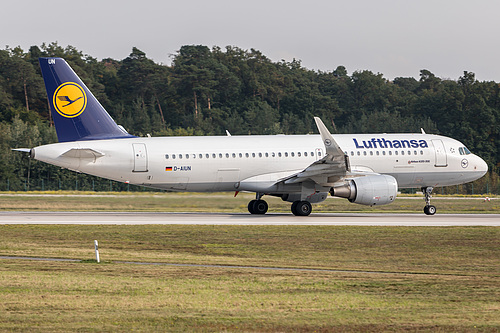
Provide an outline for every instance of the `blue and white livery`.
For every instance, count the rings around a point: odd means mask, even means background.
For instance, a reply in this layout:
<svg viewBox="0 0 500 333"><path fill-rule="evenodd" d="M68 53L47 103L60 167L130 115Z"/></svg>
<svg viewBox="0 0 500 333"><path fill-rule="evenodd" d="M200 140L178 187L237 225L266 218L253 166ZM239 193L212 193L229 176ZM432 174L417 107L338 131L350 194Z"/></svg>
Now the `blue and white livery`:
<svg viewBox="0 0 500 333"><path fill-rule="evenodd" d="M487 164L479 157L473 154L459 141L442 136L425 134L371 134L331 135L321 120L314 118L320 135L230 136L192 137L133 137L115 122L65 61L60 58L39 58L59 142L30 149L32 158L68 169L122 182L167 190L207 192L216 191L256 192L256 199L249 202L248 209L251 214L265 214L269 207L262 197L266 195L276 196L292 203L291 208L294 215L308 216L312 210L311 204L323 201L330 195L346 198L351 202L370 206L388 204L395 200L399 188L421 188L426 198L425 214L432 215L437 209L429 203L433 187L461 184L478 179L488 171Z"/></svg>

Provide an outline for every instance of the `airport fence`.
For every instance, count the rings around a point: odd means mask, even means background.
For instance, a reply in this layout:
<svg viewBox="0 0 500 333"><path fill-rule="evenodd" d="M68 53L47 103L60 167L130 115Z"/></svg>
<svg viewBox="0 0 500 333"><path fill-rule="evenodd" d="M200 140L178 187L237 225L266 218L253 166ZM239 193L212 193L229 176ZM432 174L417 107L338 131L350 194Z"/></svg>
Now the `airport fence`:
<svg viewBox="0 0 500 333"><path fill-rule="evenodd" d="M17 179L0 179L0 191L72 191L113 192L162 192L162 190L152 189L147 187L123 183L92 176L80 174L76 174L70 179L25 178ZM500 182L492 182L489 176L485 176L482 179L466 184L442 187L436 187L433 192L434 194L453 195L476 195L487 194L498 195L500 192ZM401 193L411 194L420 193L420 189L402 189Z"/></svg>
<svg viewBox="0 0 500 333"><path fill-rule="evenodd" d="M0 182L0 191L76 191L109 192L123 192L128 191L139 192L160 192L161 190L152 189L147 187L134 185L98 178L93 179L83 178L81 179L76 178L72 181L62 180L38 179L26 179L16 180L6 179L2 182Z"/></svg>

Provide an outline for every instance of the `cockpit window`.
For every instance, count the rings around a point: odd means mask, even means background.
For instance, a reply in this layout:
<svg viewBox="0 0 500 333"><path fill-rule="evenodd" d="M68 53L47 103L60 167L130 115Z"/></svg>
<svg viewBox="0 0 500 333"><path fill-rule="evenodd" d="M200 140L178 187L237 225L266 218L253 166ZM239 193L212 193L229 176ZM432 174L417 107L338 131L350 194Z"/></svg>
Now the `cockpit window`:
<svg viewBox="0 0 500 333"><path fill-rule="evenodd" d="M459 147L459 151L460 155L468 155L472 153L465 147Z"/></svg>

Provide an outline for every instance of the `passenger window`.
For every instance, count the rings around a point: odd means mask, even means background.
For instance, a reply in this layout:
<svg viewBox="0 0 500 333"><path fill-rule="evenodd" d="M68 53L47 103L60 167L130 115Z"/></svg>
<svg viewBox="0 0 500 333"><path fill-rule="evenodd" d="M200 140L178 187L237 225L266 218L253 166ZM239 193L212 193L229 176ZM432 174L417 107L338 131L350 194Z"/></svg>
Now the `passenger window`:
<svg viewBox="0 0 500 333"><path fill-rule="evenodd" d="M276 156L275 153L276 152L273 152L271 153L273 158Z"/></svg>
<svg viewBox="0 0 500 333"><path fill-rule="evenodd" d="M420 154L421 155L425 154L424 153L421 149Z"/></svg>
<svg viewBox="0 0 500 333"><path fill-rule="evenodd" d="M208 153L204 156L208 159L210 155Z"/></svg>
<svg viewBox="0 0 500 333"><path fill-rule="evenodd" d="M294 152L291 152L291 157L294 157L295 156Z"/></svg>
<svg viewBox="0 0 500 333"><path fill-rule="evenodd" d="M176 159L176 155L174 153L172 156L172 159Z"/></svg>
<svg viewBox="0 0 500 333"><path fill-rule="evenodd" d="M380 152L378 151L376 151L376 155L379 156L380 154Z"/></svg>
<svg viewBox="0 0 500 333"><path fill-rule="evenodd" d="M203 154L199 154L199 158L202 159L203 158Z"/></svg>
<svg viewBox="0 0 500 333"><path fill-rule="evenodd" d="M229 158L230 154L229 156L229 153L227 153L225 154L226 158Z"/></svg>
<svg viewBox="0 0 500 333"><path fill-rule="evenodd" d="M167 153L165 156L166 159L169 159L169 155Z"/></svg>
<svg viewBox="0 0 500 333"><path fill-rule="evenodd" d="M360 151L357 151L357 155L360 156Z"/></svg>
<svg viewBox="0 0 500 333"><path fill-rule="evenodd" d="M299 157L301 157L301 152L298 152L297 155Z"/></svg>
<svg viewBox="0 0 500 333"><path fill-rule="evenodd" d="M404 155L404 151L401 151L401 155Z"/></svg>
<svg viewBox="0 0 500 333"><path fill-rule="evenodd" d="M252 157L255 158L256 154L255 156L255 153L252 153Z"/></svg>
<svg viewBox="0 0 500 333"><path fill-rule="evenodd" d="M183 158L182 154L179 154L179 159L182 159Z"/></svg>
<svg viewBox="0 0 500 333"><path fill-rule="evenodd" d="M260 159L262 157L262 153L259 152L258 155Z"/></svg>
<svg viewBox="0 0 500 333"><path fill-rule="evenodd" d="M373 156L373 151L370 151L370 155Z"/></svg>
<svg viewBox="0 0 500 333"><path fill-rule="evenodd" d="M232 157L235 158L236 158L236 154L234 153L232 153Z"/></svg>
<svg viewBox="0 0 500 333"><path fill-rule="evenodd" d="M415 149L414 154L415 155L417 155L417 151Z"/></svg>
<svg viewBox="0 0 500 333"><path fill-rule="evenodd" d="M304 152L304 156L307 157L308 155L308 153L306 152Z"/></svg>
<svg viewBox="0 0 500 333"><path fill-rule="evenodd" d="M280 151L278 154L278 157L282 157L282 153Z"/></svg>
<svg viewBox="0 0 500 333"><path fill-rule="evenodd" d="M186 159L189 159L189 154L185 154Z"/></svg>
<svg viewBox="0 0 500 333"><path fill-rule="evenodd" d="M288 152L285 152L285 157L288 157Z"/></svg>
<svg viewBox="0 0 500 333"><path fill-rule="evenodd" d="M266 158L270 156L269 155L266 151L265 156Z"/></svg>
<svg viewBox="0 0 500 333"><path fill-rule="evenodd" d="M216 158L216 154L214 152L212 155L213 158Z"/></svg>
<svg viewBox="0 0 500 333"><path fill-rule="evenodd" d="M245 153L246 158L249 158L249 153Z"/></svg>
<svg viewBox="0 0 500 333"><path fill-rule="evenodd" d="M388 153L391 157L392 155L392 151L389 151Z"/></svg>
<svg viewBox="0 0 500 333"><path fill-rule="evenodd" d="M243 157L242 153L239 153L239 158L242 158Z"/></svg>
<svg viewBox="0 0 500 333"><path fill-rule="evenodd" d="M351 151L351 156L354 156L354 151Z"/></svg>
<svg viewBox="0 0 500 333"><path fill-rule="evenodd" d="M385 156L386 155L386 151L382 151L382 155Z"/></svg>
<svg viewBox="0 0 500 333"><path fill-rule="evenodd" d="M366 156L367 154L367 152L365 151L363 151L363 155Z"/></svg>
<svg viewBox="0 0 500 333"><path fill-rule="evenodd" d="M393 152L396 154L394 155L398 155L398 151Z"/></svg>

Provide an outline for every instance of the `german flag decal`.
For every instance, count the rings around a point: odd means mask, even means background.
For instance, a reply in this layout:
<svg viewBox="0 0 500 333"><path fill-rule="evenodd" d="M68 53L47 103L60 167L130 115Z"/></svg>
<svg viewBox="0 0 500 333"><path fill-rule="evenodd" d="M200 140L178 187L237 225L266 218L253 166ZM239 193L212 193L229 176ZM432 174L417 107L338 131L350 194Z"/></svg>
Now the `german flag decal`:
<svg viewBox="0 0 500 333"><path fill-rule="evenodd" d="M166 168L165 166L165 171L172 171L172 167L167 166Z"/></svg>

